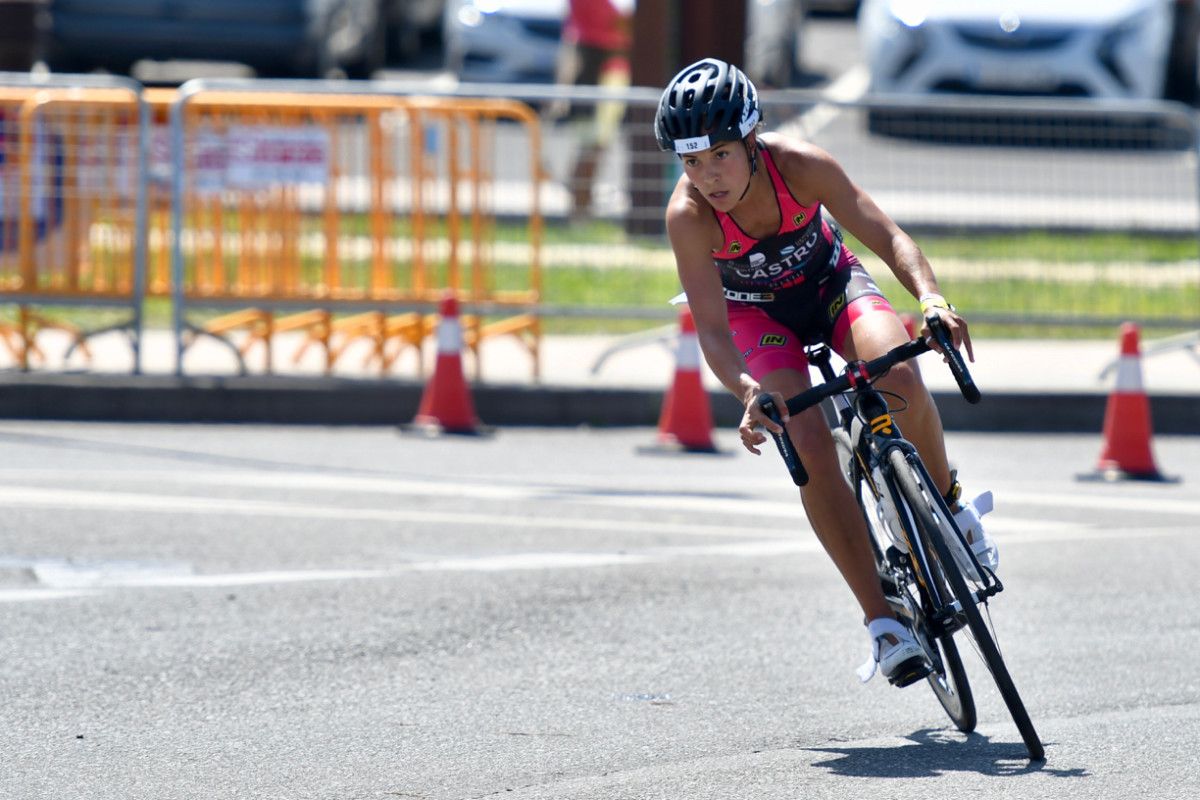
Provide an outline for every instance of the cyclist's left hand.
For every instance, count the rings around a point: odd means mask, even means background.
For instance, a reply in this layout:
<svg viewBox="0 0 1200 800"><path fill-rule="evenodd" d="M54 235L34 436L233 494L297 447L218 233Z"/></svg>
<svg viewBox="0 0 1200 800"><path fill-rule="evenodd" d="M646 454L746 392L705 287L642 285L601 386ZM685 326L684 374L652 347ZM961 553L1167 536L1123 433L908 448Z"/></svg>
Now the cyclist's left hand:
<svg viewBox="0 0 1200 800"><path fill-rule="evenodd" d="M974 362L973 349L966 320L953 308L945 308L938 307L930 309L930 313L937 313L950 336L956 350L965 349L969 361ZM928 341L935 351L941 352L941 348L933 338L928 323L924 323L921 332L921 336Z"/></svg>

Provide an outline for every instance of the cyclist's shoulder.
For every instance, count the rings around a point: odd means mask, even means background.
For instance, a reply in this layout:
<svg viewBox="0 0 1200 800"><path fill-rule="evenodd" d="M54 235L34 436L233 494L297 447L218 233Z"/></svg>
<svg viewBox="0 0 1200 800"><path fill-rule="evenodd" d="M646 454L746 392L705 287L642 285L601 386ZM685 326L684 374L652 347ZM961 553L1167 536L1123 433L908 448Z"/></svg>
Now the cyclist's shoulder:
<svg viewBox="0 0 1200 800"><path fill-rule="evenodd" d="M782 176L791 181L815 176L830 168L840 169L840 165L832 154L820 146L796 137L775 132L764 132L760 137L760 141L766 148L772 161Z"/></svg>
<svg viewBox="0 0 1200 800"><path fill-rule="evenodd" d="M713 209L695 189L689 186L682 188L678 186L668 205L666 219L667 234L677 258L685 256L690 260L703 258L707 263L712 252L721 246L723 239L722 229Z"/></svg>
<svg viewBox="0 0 1200 800"><path fill-rule="evenodd" d="M668 201L666 211L668 228L679 226L690 229L698 229L712 226L717 222L714 210L702 194L684 174L678 180Z"/></svg>

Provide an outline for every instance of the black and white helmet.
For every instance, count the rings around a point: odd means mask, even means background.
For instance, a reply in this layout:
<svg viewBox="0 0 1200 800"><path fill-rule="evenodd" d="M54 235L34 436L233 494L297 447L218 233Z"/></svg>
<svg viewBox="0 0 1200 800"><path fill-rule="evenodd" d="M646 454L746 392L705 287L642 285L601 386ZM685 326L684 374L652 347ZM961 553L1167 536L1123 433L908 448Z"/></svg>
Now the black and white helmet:
<svg viewBox="0 0 1200 800"><path fill-rule="evenodd" d="M761 120L757 90L747 76L736 67L718 59L707 58L686 67L673 78L662 95L655 120L655 133L660 148L680 154L703 151L720 142L737 141L746 137Z"/></svg>

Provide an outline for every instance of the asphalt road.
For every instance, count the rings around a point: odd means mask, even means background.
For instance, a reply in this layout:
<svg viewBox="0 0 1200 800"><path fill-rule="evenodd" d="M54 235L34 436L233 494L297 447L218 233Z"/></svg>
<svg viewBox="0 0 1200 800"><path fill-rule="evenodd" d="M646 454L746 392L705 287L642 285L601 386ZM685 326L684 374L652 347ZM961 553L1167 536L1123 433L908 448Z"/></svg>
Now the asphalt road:
<svg viewBox="0 0 1200 800"><path fill-rule="evenodd" d="M852 601L813 539L777 460L740 453L722 430L723 456L641 455L654 432L504 429L491 439L425 440L388 429L3 423L0 540L0 798L532 798L580 800L985 797L1035 798L1192 797L1200 775L1193 744L1200 738L1200 650L1195 613L1200 555L1200 438L1158 437L1155 451L1163 471L1184 479L1172 485L1078 483L1098 455L1098 437L950 436L968 491L991 487L998 497L990 529L1000 542L1006 590L991 607L1001 646L1048 749L1045 765L1028 764L1013 725L974 654L967 658L981 717L976 735L957 734L924 685L897 691L879 679L862 687L853 673L868 645Z"/></svg>

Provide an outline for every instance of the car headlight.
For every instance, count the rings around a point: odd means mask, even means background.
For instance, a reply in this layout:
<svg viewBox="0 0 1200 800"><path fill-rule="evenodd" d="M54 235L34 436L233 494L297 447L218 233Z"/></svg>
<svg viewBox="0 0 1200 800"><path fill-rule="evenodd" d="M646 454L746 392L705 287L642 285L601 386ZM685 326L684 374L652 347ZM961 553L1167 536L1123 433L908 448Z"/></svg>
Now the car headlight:
<svg viewBox="0 0 1200 800"><path fill-rule="evenodd" d="M485 21L486 16L499 10L500 6L497 0L469 0L460 7L457 15L459 22L467 27L477 27Z"/></svg>
<svg viewBox="0 0 1200 800"><path fill-rule="evenodd" d="M891 0L867 6L867 13L859 20L867 41L874 42L875 52L871 58L874 77L895 80L911 69L925 51L927 43L925 24L931 8L931 0Z"/></svg>
<svg viewBox="0 0 1200 800"><path fill-rule="evenodd" d="M919 28L927 20L931 5L930 0L894 0L891 4L892 15L905 26L911 29Z"/></svg>

